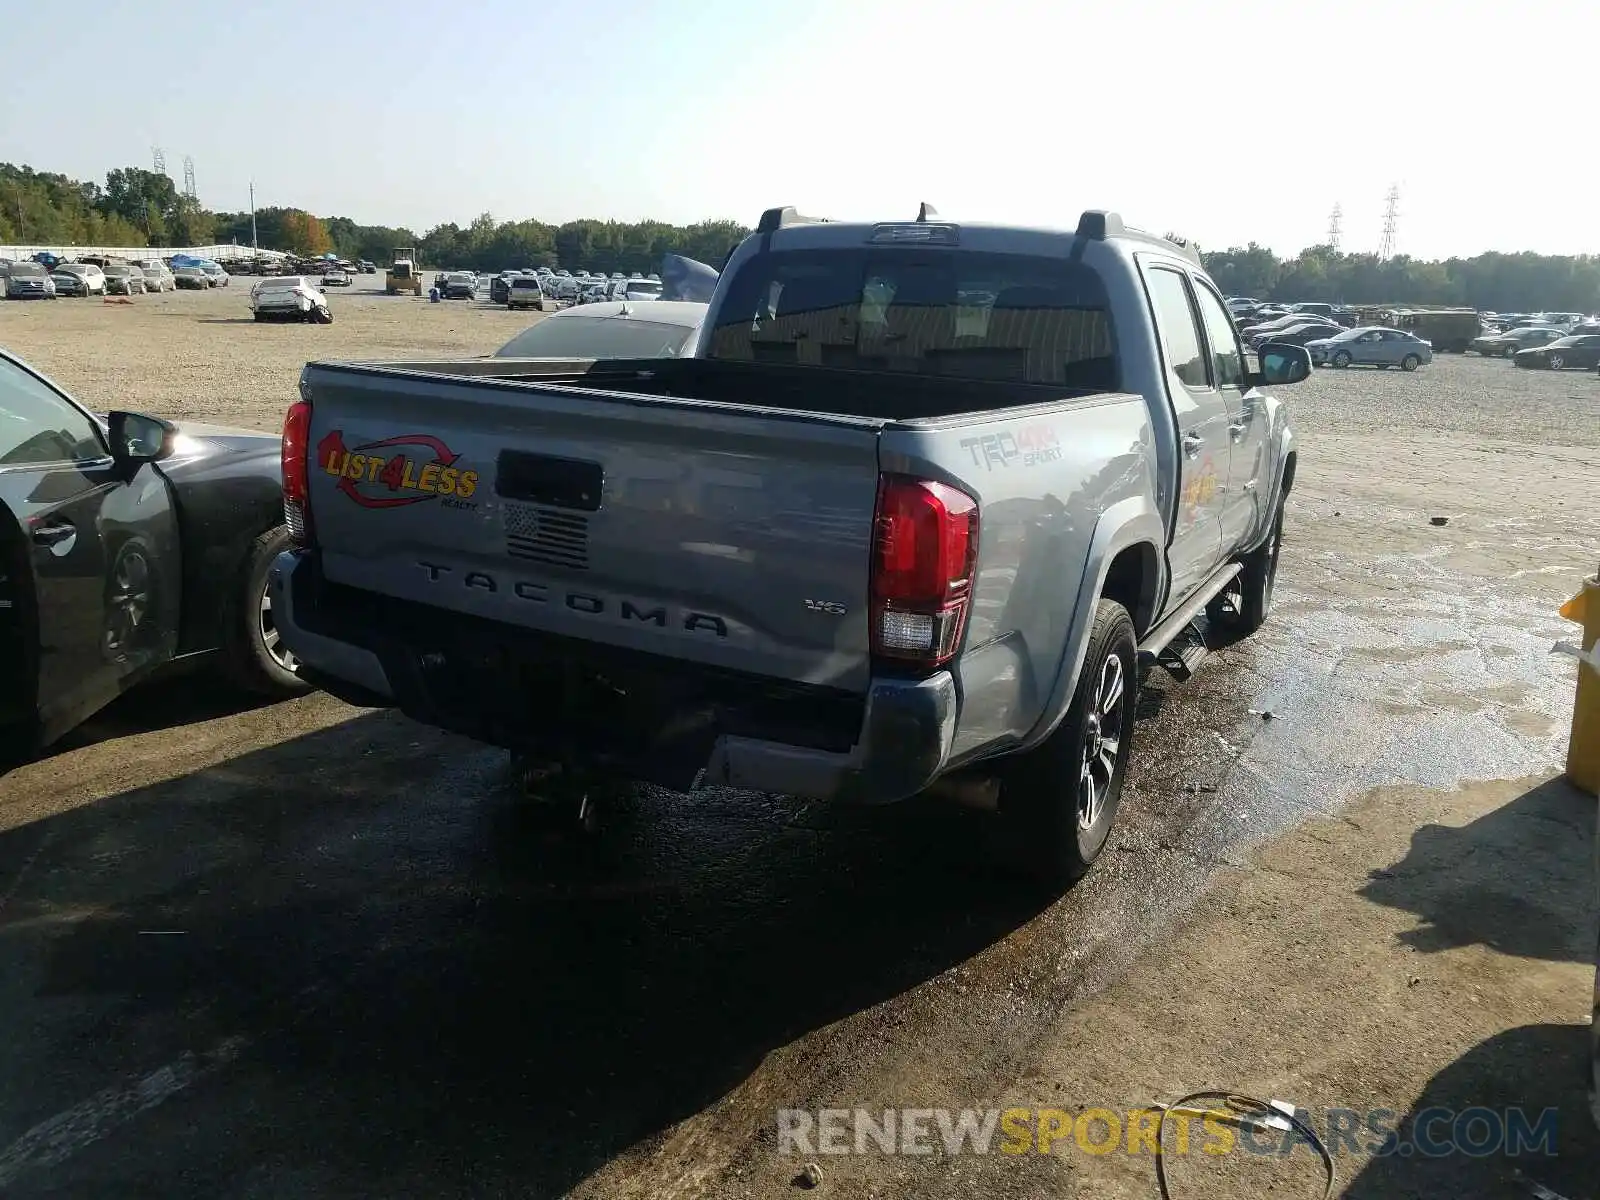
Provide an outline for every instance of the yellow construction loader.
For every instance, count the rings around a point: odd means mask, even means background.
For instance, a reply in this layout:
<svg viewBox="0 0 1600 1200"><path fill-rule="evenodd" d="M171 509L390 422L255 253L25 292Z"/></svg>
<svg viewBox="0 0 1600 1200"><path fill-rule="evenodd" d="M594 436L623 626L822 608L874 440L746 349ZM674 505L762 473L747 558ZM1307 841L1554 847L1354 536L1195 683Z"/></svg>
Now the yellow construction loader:
<svg viewBox="0 0 1600 1200"><path fill-rule="evenodd" d="M394 250L392 266L386 271L385 290L387 295L394 295L407 291L418 297L422 291L422 282L416 267L414 247L401 247Z"/></svg>

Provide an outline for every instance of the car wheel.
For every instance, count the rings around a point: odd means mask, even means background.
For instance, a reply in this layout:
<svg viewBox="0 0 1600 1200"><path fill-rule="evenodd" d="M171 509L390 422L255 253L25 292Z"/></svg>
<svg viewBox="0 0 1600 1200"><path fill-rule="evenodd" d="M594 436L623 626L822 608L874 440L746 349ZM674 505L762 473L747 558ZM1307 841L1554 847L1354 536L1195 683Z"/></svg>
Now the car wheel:
<svg viewBox="0 0 1600 1200"><path fill-rule="evenodd" d="M265 314L261 312L257 312L253 314L255 321L259 323L265 321Z"/></svg>
<svg viewBox="0 0 1600 1200"><path fill-rule="evenodd" d="M149 616L154 608L154 575L144 548L137 542L125 541L118 551L108 578L101 650L108 662L120 660L145 648L150 641L153 631Z"/></svg>
<svg viewBox="0 0 1600 1200"><path fill-rule="evenodd" d="M1128 610L1114 601L1101 598L1096 607L1084 663L1067 716L1041 745L1013 759L1000 783L1000 816L1028 872L1053 892L1062 891L1083 875L1104 849L1116 813L1130 748L1138 690L1136 634Z"/></svg>
<svg viewBox="0 0 1600 1200"><path fill-rule="evenodd" d="M1347 368L1351 363L1352 357L1348 351L1340 350L1333 355L1331 361L1334 366L1340 368Z"/></svg>
<svg viewBox="0 0 1600 1200"><path fill-rule="evenodd" d="M1503 352L1503 356L1508 359L1514 359L1517 349L1515 345L1506 346Z"/></svg>
<svg viewBox="0 0 1600 1200"><path fill-rule="evenodd" d="M1553 370L1560 370L1564 368L1566 364L1565 358L1560 354L1552 354L1548 356L1547 363L1548 367Z"/></svg>
<svg viewBox="0 0 1600 1200"><path fill-rule="evenodd" d="M1284 500L1280 498L1272 517L1271 530L1265 542L1242 559L1242 569L1226 589L1207 605L1206 612L1210 622L1234 640L1249 636L1261 628L1270 613L1282 542Z"/></svg>
<svg viewBox="0 0 1600 1200"><path fill-rule="evenodd" d="M278 526L253 540L238 576L233 598L229 598L223 647L225 671L236 684L245 689L263 695L285 697L302 694L310 688L298 675L299 663L283 643L274 620L270 593L267 585L271 567L278 554L292 546L286 527Z"/></svg>
<svg viewBox="0 0 1600 1200"><path fill-rule="evenodd" d="M318 307L312 310L311 318L314 323L325 325L333 324L333 316L330 308L324 307Z"/></svg>
<svg viewBox="0 0 1600 1200"><path fill-rule="evenodd" d="M1403 359L1400 365L1403 371L1410 372L1414 372L1420 365L1420 357L1414 354L1408 354Z"/></svg>

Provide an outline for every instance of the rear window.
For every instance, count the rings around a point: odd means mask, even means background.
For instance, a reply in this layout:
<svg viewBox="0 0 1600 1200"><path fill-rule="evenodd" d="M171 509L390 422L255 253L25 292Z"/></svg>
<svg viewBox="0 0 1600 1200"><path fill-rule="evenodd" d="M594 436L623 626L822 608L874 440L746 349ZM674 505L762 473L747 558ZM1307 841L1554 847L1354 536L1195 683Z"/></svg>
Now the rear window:
<svg viewBox="0 0 1600 1200"><path fill-rule="evenodd" d="M1060 385L1076 389L1116 390L1118 373L1103 282L1091 268L1067 260L980 252L866 248L858 249L775 252L754 256L732 278L710 342L710 358L779 363Z"/></svg>
<svg viewBox="0 0 1600 1200"><path fill-rule="evenodd" d="M654 281L640 280L629 280L623 289L627 294L648 295L658 295L662 290L662 284Z"/></svg>

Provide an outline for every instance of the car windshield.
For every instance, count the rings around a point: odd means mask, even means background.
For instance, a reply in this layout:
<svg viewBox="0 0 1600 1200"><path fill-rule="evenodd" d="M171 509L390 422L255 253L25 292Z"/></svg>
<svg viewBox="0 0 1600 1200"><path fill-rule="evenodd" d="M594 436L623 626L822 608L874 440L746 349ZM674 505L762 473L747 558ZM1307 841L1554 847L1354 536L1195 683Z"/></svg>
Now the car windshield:
<svg viewBox="0 0 1600 1200"><path fill-rule="evenodd" d="M1079 262L997 253L883 247L758 253L743 264L731 280L710 343L710 358L1055 384L1087 390L1116 390L1119 374L1102 279L1093 269Z"/></svg>
<svg viewBox="0 0 1600 1200"><path fill-rule="evenodd" d="M475 282L475 276L468 273L453 273L448 276L448 282Z"/></svg>
<svg viewBox="0 0 1600 1200"><path fill-rule="evenodd" d="M1582 341L1582 337L1564 336L1551 341L1549 344L1551 348L1555 348L1576 345Z"/></svg>
<svg viewBox="0 0 1600 1200"><path fill-rule="evenodd" d="M62 272L77 275L86 275L90 273L90 269L87 265L81 264L60 264L53 269L58 273Z"/></svg>
<svg viewBox="0 0 1600 1200"><path fill-rule="evenodd" d="M162 273L162 269L154 267L145 267L140 269L145 276L161 277Z"/></svg>
<svg viewBox="0 0 1600 1200"><path fill-rule="evenodd" d="M9 274L14 277L28 276L33 277L42 277L46 273L42 265L30 262L13 263L7 270Z"/></svg>
<svg viewBox="0 0 1600 1200"><path fill-rule="evenodd" d="M293 288L301 285L303 280L299 277L270 277L263 280L259 286L263 288Z"/></svg>
<svg viewBox="0 0 1600 1200"><path fill-rule="evenodd" d="M591 317L574 315L546 319L513 338L496 352L496 357L553 357L587 359L677 357L694 332L694 327L616 317Z"/></svg>
<svg viewBox="0 0 1600 1200"><path fill-rule="evenodd" d="M133 268L122 264L110 264L104 268L104 273L109 276L124 276L131 275Z"/></svg>

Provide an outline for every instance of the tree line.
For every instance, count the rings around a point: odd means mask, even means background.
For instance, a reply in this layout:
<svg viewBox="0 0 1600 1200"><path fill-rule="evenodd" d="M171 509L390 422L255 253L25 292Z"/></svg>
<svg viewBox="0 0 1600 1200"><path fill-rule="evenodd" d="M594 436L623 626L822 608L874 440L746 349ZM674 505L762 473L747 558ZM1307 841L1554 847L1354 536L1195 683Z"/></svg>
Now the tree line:
<svg viewBox="0 0 1600 1200"><path fill-rule="evenodd" d="M749 230L732 221L708 221L684 227L655 221L632 223L586 219L553 226L536 220L498 221L485 212L465 227L444 223L420 235L407 228L362 224L348 217L320 217L298 208L270 207L248 212L211 212L180 193L168 175L131 166L108 172L104 186L10 164L0 164L0 244L175 246L236 243L312 256L332 252L345 258L386 264L397 246L415 247L421 264L446 269L498 270L507 268L562 267L572 270L646 272L658 269L663 254L676 253L716 264Z"/></svg>
<svg viewBox="0 0 1600 1200"><path fill-rule="evenodd" d="M1208 270L1224 293L1270 300L1382 305L1457 305L1498 312L1572 311L1600 313L1600 257L1491 252L1468 258L1426 261L1398 255L1382 261L1374 254L1343 254L1329 246L1311 246L1292 259L1279 259L1268 249L1254 244L1201 255Z"/></svg>
<svg viewBox="0 0 1600 1200"><path fill-rule="evenodd" d="M664 253L678 253L715 265L749 231L734 221L715 220L682 227L654 221L631 223L587 219L552 225L535 220L499 221L485 212L464 227L448 222L419 235L405 228L361 224L347 217L320 217L297 208L270 207L255 213L255 237L260 247L310 255L328 253L385 264L396 246L413 246L426 267L488 271L545 266L610 273L656 270ZM1437 261L1342 253L1329 246L1313 246L1286 260L1253 243L1202 255L1209 271L1226 294L1277 300L1369 304L1467 305L1482 310L1600 312L1600 258L1496 253ZM252 236L250 213L212 212L179 193L170 176L131 166L108 172L104 185L0 162L0 244L183 246L235 242L248 247Z"/></svg>

